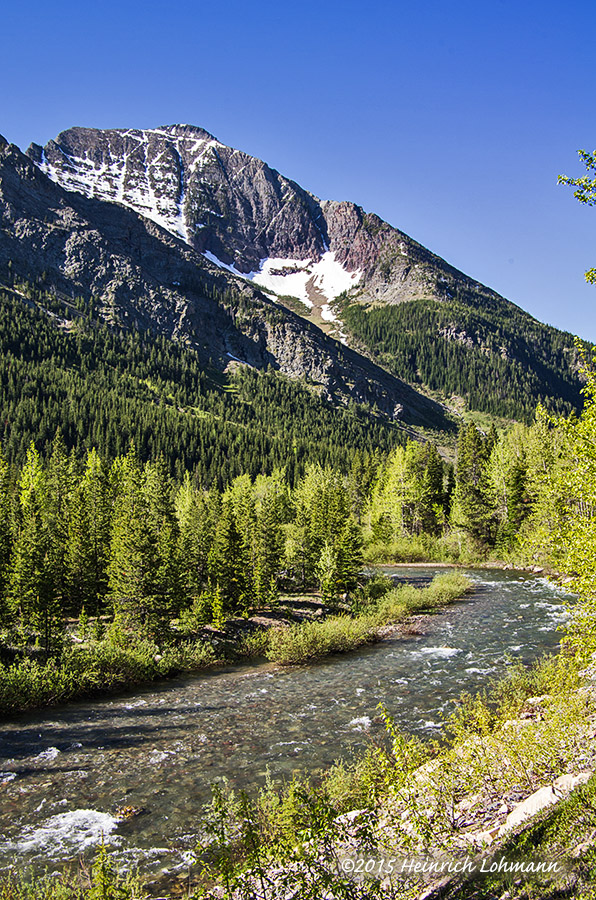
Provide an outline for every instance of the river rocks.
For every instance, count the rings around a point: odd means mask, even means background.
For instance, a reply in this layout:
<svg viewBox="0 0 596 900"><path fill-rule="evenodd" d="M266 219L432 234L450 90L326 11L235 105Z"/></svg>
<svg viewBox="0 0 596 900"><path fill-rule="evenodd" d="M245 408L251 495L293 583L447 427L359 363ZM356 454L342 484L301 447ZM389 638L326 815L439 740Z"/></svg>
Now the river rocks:
<svg viewBox="0 0 596 900"><path fill-rule="evenodd" d="M116 810L115 817L116 821L121 822L127 821L140 815L145 811L145 807L124 806L119 808Z"/></svg>
<svg viewBox="0 0 596 900"><path fill-rule="evenodd" d="M520 715L520 719L539 719L543 718L544 706L551 699L549 695L540 695L542 696L531 697L526 699Z"/></svg>

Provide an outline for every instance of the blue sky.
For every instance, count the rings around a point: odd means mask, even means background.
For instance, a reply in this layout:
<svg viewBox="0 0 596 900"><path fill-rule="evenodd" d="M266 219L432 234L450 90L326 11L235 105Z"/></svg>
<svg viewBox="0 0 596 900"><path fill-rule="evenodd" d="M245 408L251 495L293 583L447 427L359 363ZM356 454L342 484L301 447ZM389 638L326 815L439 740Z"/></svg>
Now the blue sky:
<svg viewBox="0 0 596 900"><path fill-rule="evenodd" d="M582 175L575 150L596 148L594 118L596 70L590 37L596 31L596 4L589 2L428 0L423 5L403 2L274 2L139 2L106 0L97 4L28 2L5 4L0 42L3 66L0 133L24 149L32 140L42 144L70 125L148 127L179 122L201 125L221 140L260 157L322 198L350 199L375 212L474 277L491 286L538 318L596 341L596 287L584 284L583 271L596 263L596 210L578 205L570 189L556 185L557 174Z"/></svg>

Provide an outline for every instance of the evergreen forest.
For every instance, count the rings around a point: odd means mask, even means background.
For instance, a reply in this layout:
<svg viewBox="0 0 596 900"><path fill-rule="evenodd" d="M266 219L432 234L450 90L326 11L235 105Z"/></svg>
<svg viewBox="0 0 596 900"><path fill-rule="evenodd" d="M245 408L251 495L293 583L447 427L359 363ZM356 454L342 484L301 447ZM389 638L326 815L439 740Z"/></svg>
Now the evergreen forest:
<svg viewBox="0 0 596 900"><path fill-rule="evenodd" d="M530 422L538 402L557 415L581 409L581 378L579 374L579 362L572 335L542 324L514 304L492 298L489 292L473 293L463 287L446 300L419 299L394 305L365 305L338 297L342 319L358 343L382 365L414 385L422 385L443 397L459 397L464 399L468 408L496 416Z"/></svg>
<svg viewBox="0 0 596 900"><path fill-rule="evenodd" d="M399 426L374 415L356 404L340 409L318 394L316 388L272 372L260 372L243 365L228 375L213 369L205 370L192 350L163 336L107 325L94 316L92 304L79 300L69 304L28 284L0 290L0 442L8 462L21 464L32 440L43 456L47 456L58 428L68 449L78 453L94 448L109 460L126 453L132 440L142 461L163 459L169 472L181 479L186 471L192 472L197 484L222 488L238 475L268 473L283 466L292 485L310 462L346 469L357 456L385 452L405 439Z"/></svg>

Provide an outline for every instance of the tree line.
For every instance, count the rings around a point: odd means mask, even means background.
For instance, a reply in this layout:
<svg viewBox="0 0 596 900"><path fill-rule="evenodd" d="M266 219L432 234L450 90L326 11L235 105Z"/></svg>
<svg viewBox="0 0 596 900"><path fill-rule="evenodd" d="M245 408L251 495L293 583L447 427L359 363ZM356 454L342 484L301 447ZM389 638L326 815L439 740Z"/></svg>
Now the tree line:
<svg viewBox="0 0 596 900"><path fill-rule="evenodd" d="M370 482L375 460L361 461L346 475L313 463L292 490L282 470L252 478L247 473L234 479L224 491L202 489L188 472L178 484L169 474L163 460L142 463L134 447L110 463L93 448L83 460L68 451L59 433L46 463L32 444L22 467L17 472L0 459L0 570L1 620L11 644L25 646L37 641L47 655L60 645L68 617L112 618L133 632L159 639L166 635L173 620L182 619L198 627L277 602L281 585L291 589L319 589L326 602L332 602L355 586L362 563L362 535L356 512L363 502L362 485Z"/></svg>

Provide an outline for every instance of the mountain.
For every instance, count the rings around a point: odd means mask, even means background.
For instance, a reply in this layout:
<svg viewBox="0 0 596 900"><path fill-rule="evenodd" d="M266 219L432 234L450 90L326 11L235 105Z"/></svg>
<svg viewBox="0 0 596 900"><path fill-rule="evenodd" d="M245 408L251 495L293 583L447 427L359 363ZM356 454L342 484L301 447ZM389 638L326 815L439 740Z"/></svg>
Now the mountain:
<svg viewBox="0 0 596 900"><path fill-rule="evenodd" d="M293 294L307 303L331 299L342 291L357 288L365 297L392 303L425 295L448 298L458 284L478 289L482 287L395 228L350 202L322 201L258 159L224 145L204 130L184 124L145 130L72 128L43 147L33 144L27 152L45 174L65 188L92 198L121 203L149 218L193 247L259 284L285 294Z"/></svg>
<svg viewBox="0 0 596 900"><path fill-rule="evenodd" d="M66 190L137 213L219 268L228 280L232 274L244 279L232 283L257 305L254 287L278 297L277 310L284 306L301 314L300 331L310 322L361 352L389 372L456 408L466 407L513 418L528 418L539 400L560 413L581 405L577 357L572 336L541 323L487 287L465 275L396 228L350 202L322 201L260 160L225 145L202 129L187 125L173 125L149 130L71 128L43 147L32 145L26 153L42 172ZM420 421L420 411L410 416L410 422ZM413 402L397 401L408 411ZM378 405L387 413L390 402Z"/></svg>
<svg viewBox="0 0 596 900"><path fill-rule="evenodd" d="M0 146L0 271L46 287L68 298L93 299L95 314L104 322L168 336L196 352L202 365L224 371L232 364L247 364L261 370L269 367L285 375L305 378L319 394L339 403L357 402L403 423L435 427L447 427L444 409L380 367L273 300L254 285L211 263L201 252L150 219L125 206L63 189L14 146L3 140Z"/></svg>

